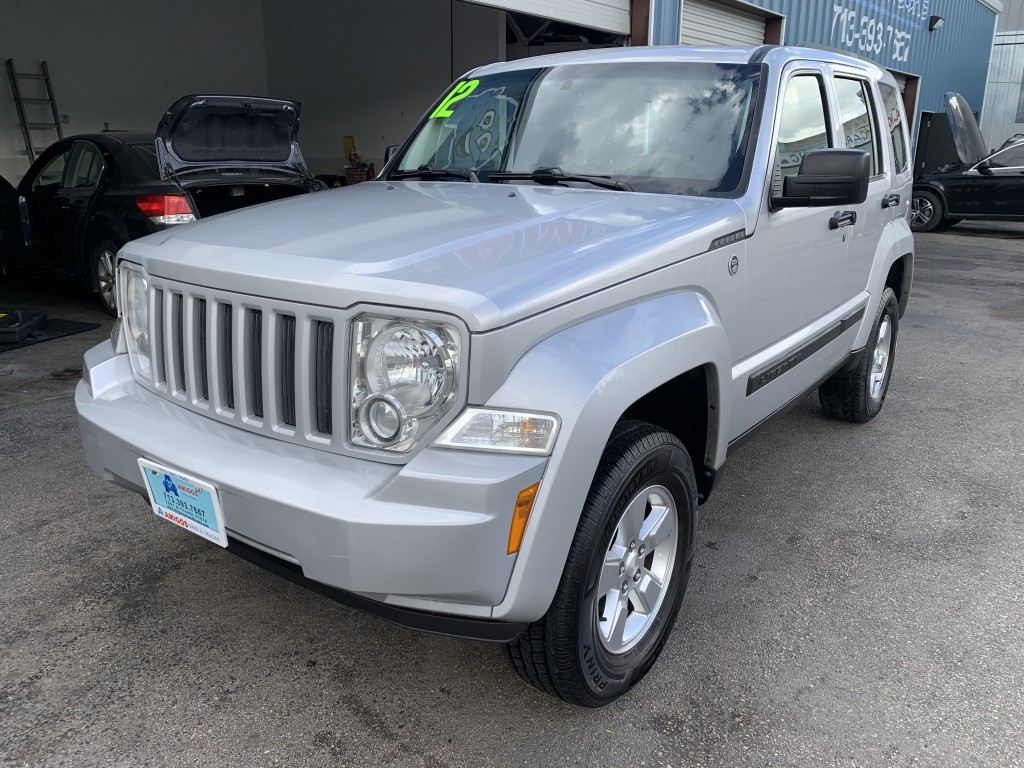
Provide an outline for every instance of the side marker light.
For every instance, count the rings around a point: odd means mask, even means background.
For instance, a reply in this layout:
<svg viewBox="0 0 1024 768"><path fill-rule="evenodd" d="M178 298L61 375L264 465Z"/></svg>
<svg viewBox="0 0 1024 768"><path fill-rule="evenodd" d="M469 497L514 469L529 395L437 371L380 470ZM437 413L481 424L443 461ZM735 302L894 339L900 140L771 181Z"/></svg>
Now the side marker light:
<svg viewBox="0 0 1024 768"><path fill-rule="evenodd" d="M529 487L522 490L518 495L515 506L509 534L507 553L509 555L518 553L536 497L540 483L538 482Z"/></svg>

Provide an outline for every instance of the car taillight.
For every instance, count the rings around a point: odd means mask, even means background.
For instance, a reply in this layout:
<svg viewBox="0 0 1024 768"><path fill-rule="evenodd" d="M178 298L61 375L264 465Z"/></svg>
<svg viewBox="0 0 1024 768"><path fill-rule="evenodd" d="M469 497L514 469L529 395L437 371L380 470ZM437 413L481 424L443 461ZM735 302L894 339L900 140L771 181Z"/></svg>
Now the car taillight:
<svg viewBox="0 0 1024 768"><path fill-rule="evenodd" d="M195 216L186 198L182 195L158 194L147 194L138 196L137 206L152 222L160 224L180 224L195 221Z"/></svg>

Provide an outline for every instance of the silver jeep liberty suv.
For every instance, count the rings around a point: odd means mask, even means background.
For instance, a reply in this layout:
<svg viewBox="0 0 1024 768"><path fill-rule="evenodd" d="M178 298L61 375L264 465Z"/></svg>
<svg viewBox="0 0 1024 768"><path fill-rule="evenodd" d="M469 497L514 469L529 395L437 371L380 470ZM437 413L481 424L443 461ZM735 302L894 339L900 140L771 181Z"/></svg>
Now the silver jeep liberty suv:
<svg viewBox="0 0 1024 768"><path fill-rule="evenodd" d="M648 672L668 639L691 571L698 513L731 449L816 387L827 415L861 423L877 415L885 399L913 272L913 242L906 215L911 186L907 122L894 79L873 64L830 52L766 46L759 48L635 48L547 56L485 66L463 76L434 104L376 181L227 213L128 243L118 255L119 318L111 340L89 351L76 397L85 452L96 473L145 496L158 516L306 586L406 626L503 643L510 663L526 681L569 702L598 707L627 692ZM260 139L267 159L288 154L269 129Z"/></svg>

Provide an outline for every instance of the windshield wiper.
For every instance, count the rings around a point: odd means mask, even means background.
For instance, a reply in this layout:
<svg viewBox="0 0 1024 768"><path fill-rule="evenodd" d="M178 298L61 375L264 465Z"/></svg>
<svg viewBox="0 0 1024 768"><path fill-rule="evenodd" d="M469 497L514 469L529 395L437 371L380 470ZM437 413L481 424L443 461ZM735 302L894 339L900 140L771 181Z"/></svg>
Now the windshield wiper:
<svg viewBox="0 0 1024 768"><path fill-rule="evenodd" d="M633 191L632 186L626 182L613 179L607 176L602 176L567 174L559 167L540 167L530 173L514 172L497 172L489 174L488 180L530 180L541 185L554 185L566 182L579 182L588 183L602 188L626 191Z"/></svg>
<svg viewBox="0 0 1024 768"><path fill-rule="evenodd" d="M401 171L392 173L390 179L399 180L410 178L435 178L454 177L463 179L474 183L479 182L477 175L473 170L467 171L451 168L441 168L435 169L430 164L425 164L412 171Z"/></svg>

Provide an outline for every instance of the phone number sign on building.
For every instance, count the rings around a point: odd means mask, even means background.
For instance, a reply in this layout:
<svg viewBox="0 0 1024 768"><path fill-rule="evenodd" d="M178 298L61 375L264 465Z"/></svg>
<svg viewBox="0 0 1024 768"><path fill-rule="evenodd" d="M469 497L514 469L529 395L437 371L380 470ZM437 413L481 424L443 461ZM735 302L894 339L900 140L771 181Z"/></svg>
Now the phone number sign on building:
<svg viewBox="0 0 1024 768"><path fill-rule="evenodd" d="M885 4L871 2L833 3L830 39L833 45L889 62L904 63L908 61L914 33L923 28L929 14L929 0L892 0Z"/></svg>

